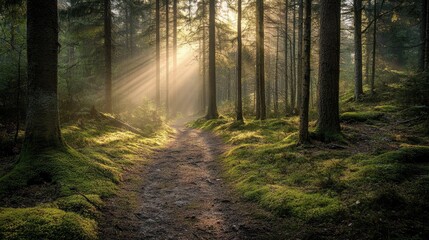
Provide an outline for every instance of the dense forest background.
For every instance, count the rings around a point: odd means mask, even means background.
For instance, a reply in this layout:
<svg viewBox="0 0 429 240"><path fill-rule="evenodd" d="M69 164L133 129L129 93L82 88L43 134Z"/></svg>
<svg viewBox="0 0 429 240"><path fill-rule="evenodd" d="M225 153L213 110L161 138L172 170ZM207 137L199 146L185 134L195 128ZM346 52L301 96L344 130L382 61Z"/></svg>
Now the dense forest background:
<svg viewBox="0 0 429 240"><path fill-rule="evenodd" d="M115 195L130 166L140 165L137 159L155 154L153 150L164 146L177 131L173 123L180 119L192 120L188 127L212 131L231 147L221 155L224 173L241 197L257 204L273 215L261 217L278 221L284 238L319 239L427 239L429 235L428 221L429 179L428 163L429 147L429 4L424 0L407 1L401 0L243 0L233 1L187 0L60 0L56 1L26 0L0 0L0 239L52 239L58 231L67 240L69 230L76 239L98 239L104 222L100 220L106 200ZM67 219L59 223L49 215ZM36 225L45 226L34 232L29 230Z"/></svg>
<svg viewBox="0 0 429 240"><path fill-rule="evenodd" d="M60 38L59 69L59 89L60 113L73 114L84 108L94 106L103 110L103 89L105 73L104 40L104 10L102 1L59 1ZM421 4L417 1L379 1L375 9L373 1L362 1L362 57L363 81L367 91L374 77L375 88L381 93L388 81L400 81L416 72L420 67L421 33ZM154 67L156 38L155 29L156 25L154 1L112 1L112 64L114 91L114 111L120 113L124 105L130 108L130 99L136 104L155 98L155 71ZM300 29L304 29L299 17L297 2L290 1L287 6L289 15L285 16L285 1L265 1L265 27L266 95L268 113L285 115L285 77L288 82L288 113L296 112L299 107L297 95L300 91L295 82L300 72L297 68L299 51ZM26 70L26 28L25 7L22 3L14 4L6 2L2 7L1 104L3 113L20 112L21 124L25 117L27 75ZM221 12L216 23L217 102L224 108L231 108L221 112L231 113L236 93L234 89L236 72L235 64L236 58L236 3L225 1L217 6ZM194 62L188 63L182 59L180 69L187 68L195 82L192 91L201 92L196 86L202 85L203 72L202 45L208 50L208 9L204 14L202 2L182 1L178 5L179 10L177 15L179 47L184 49ZM243 6L243 63L245 70L243 74L243 94L245 115L254 115L255 66L254 3L244 1ZM354 87L354 13L352 1L343 1L341 8L341 59L340 94L348 94ZM318 32L319 26L318 3L314 1L312 19L311 78L318 79ZM185 103L195 110L202 110L204 101L200 95ZM161 41L166 42L165 6L161 8ZM310 108L315 110L317 81L311 81ZM377 13L375 60L373 55L374 27L374 9ZM17 118L11 114L2 114L8 124L16 125ZM161 71L161 94L166 95L165 71ZM165 59L165 43L161 43L162 58ZM170 16L170 32L173 27L173 20ZM180 93L186 90L171 88ZM168 42L173 41L171 31ZM174 44L170 44L170 57ZM163 70L166 63L161 60ZM285 52L288 56L285 64ZM285 18L287 17L287 32ZM373 71L374 60L376 64Z"/></svg>

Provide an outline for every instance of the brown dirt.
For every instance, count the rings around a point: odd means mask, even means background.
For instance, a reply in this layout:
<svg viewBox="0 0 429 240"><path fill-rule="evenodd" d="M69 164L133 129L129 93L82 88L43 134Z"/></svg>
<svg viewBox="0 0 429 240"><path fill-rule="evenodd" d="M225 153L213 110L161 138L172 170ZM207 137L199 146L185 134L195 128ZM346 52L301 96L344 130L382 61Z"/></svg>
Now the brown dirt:
<svg viewBox="0 0 429 240"><path fill-rule="evenodd" d="M207 132L178 126L176 128L177 132L168 146L155 152L150 163L128 171L118 195L110 200L105 208L104 217L100 225L102 239L284 239L280 236L276 235L278 222L275 217L250 203L239 199L222 176L222 167L218 158L225 149L220 139Z"/></svg>

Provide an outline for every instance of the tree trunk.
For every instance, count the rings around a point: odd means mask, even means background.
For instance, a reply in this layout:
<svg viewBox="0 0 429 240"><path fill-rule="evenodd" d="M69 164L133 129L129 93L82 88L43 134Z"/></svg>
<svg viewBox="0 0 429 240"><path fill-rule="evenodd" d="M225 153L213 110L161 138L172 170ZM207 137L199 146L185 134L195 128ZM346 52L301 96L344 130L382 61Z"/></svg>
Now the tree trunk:
<svg viewBox="0 0 429 240"><path fill-rule="evenodd" d="M300 118L299 137L299 143L302 144L309 142L309 134L308 130L309 116L308 117L309 109L310 87L310 79L311 67L310 63L311 57L311 16L312 0L305 0L305 5L304 42L304 76L302 88L303 98L301 104Z"/></svg>
<svg viewBox="0 0 429 240"><path fill-rule="evenodd" d="M112 103L112 27L111 8L111 4L110 0L104 0L104 33L105 67L105 111L111 114L113 110Z"/></svg>
<svg viewBox="0 0 429 240"><path fill-rule="evenodd" d="M421 3L421 14L420 19L421 17L420 33L420 37L421 47L420 45L419 71L421 71L421 72L425 70L425 62L426 42L426 28L428 20L427 9L427 0L422 0Z"/></svg>
<svg viewBox="0 0 429 240"><path fill-rule="evenodd" d="M340 133L339 110L339 77L340 43L340 16L341 0L320 0L320 40L319 72L319 117L316 131L321 138L326 140Z"/></svg>
<svg viewBox="0 0 429 240"><path fill-rule="evenodd" d="M276 50L275 69L275 74L274 93L274 113L277 118L279 115L279 105L278 92L279 78L278 71L279 53L279 41L280 31L278 26L277 29L277 37Z"/></svg>
<svg viewBox="0 0 429 240"><path fill-rule="evenodd" d="M302 99L302 90L303 70L303 0L299 0L298 13L298 56L297 61L298 59L298 67L297 74L298 72L297 81L297 105L299 109L301 107Z"/></svg>
<svg viewBox="0 0 429 240"><path fill-rule="evenodd" d="M203 73L202 96L202 108L203 112L205 111L207 103L206 104L207 98L207 88L206 84L207 80L207 71L206 66L207 68L206 61L206 5L204 0L202 2L202 15L203 20L202 22L203 34L202 38L203 38L202 42L203 42L202 50L203 66Z"/></svg>
<svg viewBox="0 0 429 240"><path fill-rule="evenodd" d="M370 77L371 59L371 48L372 50L371 43L371 33L368 29L365 33L366 37L366 61L365 66L366 64L365 71L365 84L369 86L370 84ZM367 9L371 9L371 0L369 0L367 4ZM370 19L370 15L371 15L370 11L367 11L367 18ZM368 27L369 29L369 24Z"/></svg>
<svg viewBox="0 0 429 240"><path fill-rule="evenodd" d="M265 85L266 85L265 93L266 103L267 115L270 116L271 110L271 98L272 94L271 81L272 77L271 64L271 53L270 48L268 48L265 64L265 73L266 81ZM271 46L272 44L270 43L269 45Z"/></svg>
<svg viewBox="0 0 429 240"><path fill-rule="evenodd" d="M292 114L296 114L296 0L294 0L293 9L293 24L292 51L292 71L293 69L292 75L293 73L291 84L291 106Z"/></svg>
<svg viewBox="0 0 429 240"><path fill-rule="evenodd" d="M287 45L288 39L288 0L286 0L285 3L285 22L284 41L284 47L285 71L285 85L284 94L285 109L285 114L286 116L289 112L289 85L288 66L288 43Z"/></svg>
<svg viewBox="0 0 429 240"><path fill-rule="evenodd" d="M376 53L377 35L377 17L378 19L377 12L377 0L374 0L374 10L373 33L373 40L372 59L372 72L370 84L370 93L372 97L374 95L375 81L375 77L376 59Z"/></svg>
<svg viewBox="0 0 429 240"><path fill-rule="evenodd" d="M208 119L214 119L218 118L217 106L216 99L216 41L215 24L216 0L211 0L209 7L209 90L208 109L206 117Z"/></svg>
<svg viewBox="0 0 429 240"><path fill-rule="evenodd" d="M155 100L157 108L159 109L161 104L160 95L160 0L156 0L156 98Z"/></svg>
<svg viewBox="0 0 429 240"><path fill-rule="evenodd" d="M241 122L243 121L242 100L242 29L241 25L242 15L242 0L238 0L238 7L237 28L237 68L236 81L237 81L236 88L236 120Z"/></svg>
<svg viewBox="0 0 429 240"><path fill-rule="evenodd" d="M21 62L22 54L22 50L21 48L18 52L18 56L17 73L17 87L16 92L17 90L16 97L16 106L17 110L16 114L16 129L14 138L14 142L16 143L18 139L19 129L20 129L21 115L20 103L21 99Z"/></svg>
<svg viewBox="0 0 429 240"><path fill-rule="evenodd" d="M354 0L354 16L355 14L354 21L355 28L354 32L355 50L355 57L354 55L355 61L355 100L358 101L360 97L363 93L362 78L362 29L362 0Z"/></svg>
<svg viewBox="0 0 429 240"><path fill-rule="evenodd" d="M177 6L177 1L179 0L173 0L173 74L174 78L176 78L172 84L173 88L171 89L175 89L176 84L175 84L177 81L177 19L178 21L177 16L178 11ZM173 111L173 115L176 115L177 111L176 109L177 105L173 106L174 110ZM172 98L174 98L175 94L174 92Z"/></svg>
<svg viewBox="0 0 429 240"><path fill-rule="evenodd" d="M165 0L166 21L166 42L165 40L166 46L166 89L166 113L168 117L169 115L169 59L170 61L169 52L169 9L169 0Z"/></svg>
<svg viewBox="0 0 429 240"><path fill-rule="evenodd" d="M429 68L429 34L429 4L426 3L426 26L425 49L425 64L424 69L427 71Z"/></svg>
<svg viewBox="0 0 429 240"><path fill-rule="evenodd" d="M28 79L29 83L28 90L28 104L25 137L23 151L42 151L47 148L60 148L64 146L61 134L59 121L57 89L58 81L57 71L58 65L58 51L59 47L58 40L58 18L57 1L27 0L27 47L28 69Z"/></svg>
<svg viewBox="0 0 429 240"><path fill-rule="evenodd" d="M266 114L265 91L265 81L264 58L264 4L263 0L256 0L256 17L257 21L256 28L256 79L257 85L256 83L257 88L256 101L256 118L260 120L266 120Z"/></svg>

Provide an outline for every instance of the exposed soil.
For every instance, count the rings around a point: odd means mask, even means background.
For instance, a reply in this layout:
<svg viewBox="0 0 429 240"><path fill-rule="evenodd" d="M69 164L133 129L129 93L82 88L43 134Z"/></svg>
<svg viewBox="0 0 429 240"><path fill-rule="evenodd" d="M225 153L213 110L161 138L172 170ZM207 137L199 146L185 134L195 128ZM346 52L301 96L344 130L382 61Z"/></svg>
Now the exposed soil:
<svg viewBox="0 0 429 240"><path fill-rule="evenodd" d="M276 218L251 203L239 199L231 189L222 176L222 168L218 157L226 150L220 139L210 133L188 128L182 126L176 126L177 132L168 146L155 152L150 163L128 170L118 195L110 200L105 208L104 217L100 225L102 239L283 239L279 234Z"/></svg>

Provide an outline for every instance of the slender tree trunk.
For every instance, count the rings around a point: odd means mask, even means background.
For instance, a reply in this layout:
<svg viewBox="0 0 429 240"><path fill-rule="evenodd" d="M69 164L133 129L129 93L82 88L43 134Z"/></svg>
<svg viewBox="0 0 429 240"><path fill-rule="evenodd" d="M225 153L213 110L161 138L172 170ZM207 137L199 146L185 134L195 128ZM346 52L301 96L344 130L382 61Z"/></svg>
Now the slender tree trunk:
<svg viewBox="0 0 429 240"><path fill-rule="evenodd" d="M289 112L289 85L288 66L288 19L288 12L289 8L288 4L288 0L285 0L285 23L284 42L284 46L285 72L285 84L284 94L285 110L285 114L286 116Z"/></svg>
<svg viewBox="0 0 429 240"><path fill-rule="evenodd" d="M265 95L266 101L267 115L269 116L271 112L271 98L272 94L271 85L272 73L271 68L272 70L271 63L271 52L269 47L268 50L266 54L265 69L266 83L266 88ZM270 46L273 44L269 44Z"/></svg>
<svg viewBox="0 0 429 240"><path fill-rule="evenodd" d="M169 0L165 0L166 21L166 42L165 40L166 46L166 89L166 113L168 117L169 115L169 86L169 62L170 58L169 53L169 12Z"/></svg>
<svg viewBox="0 0 429 240"><path fill-rule="evenodd" d="M27 0L27 47L28 69L28 79L29 83L28 90L28 103L25 138L24 142L23 151L42 151L47 148L61 148L64 146L61 134L59 120L57 91L58 79L57 73L58 63L58 51L59 47L58 40L58 18L57 1Z"/></svg>
<svg viewBox="0 0 429 240"><path fill-rule="evenodd" d="M242 16L242 0L238 0L238 8L237 29L237 67L236 82L237 80L236 89L236 120L242 122L243 120L242 99L242 28L241 24Z"/></svg>
<svg viewBox="0 0 429 240"><path fill-rule="evenodd" d="M377 17L378 19L377 12L377 0L374 0L374 10L373 33L373 40L372 59L372 72L370 84L370 93L372 97L374 94L375 82L376 56L377 35Z"/></svg>
<svg viewBox="0 0 429 240"><path fill-rule="evenodd" d="M16 129L14 138L14 142L16 143L18 139L19 129L20 129L21 111L20 107L21 89L21 64L22 50L20 49L18 53L17 75L17 85L16 104L17 111L16 114Z"/></svg>
<svg viewBox="0 0 429 240"><path fill-rule="evenodd" d="M429 33L429 5L427 2L426 4L426 26L425 49L424 70L425 68L426 72L429 68Z"/></svg>
<svg viewBox="0 0 429 240"><path fill-rule="evenodd" d="M202 25L203 31L203 37L202 35L203 41L202 51L203 65L203 78L202 91L203 95L202 108L203 112L205 111L207 103L206 104L207 98L207 88L206 84L207 80L206 57L206 5L204 0L202 2L202 14L203 22L202 20L203 27Z"/></svg>
<svg viewBox="0 0 429 240"><path fill-rule="evenodd" d="M279 49L280 31L278 26L277 28L277 36L276 51L275 70L274 97L274 113L276 117L279 117L279 103L278 94L279 76L278 70L279 54Z"/></svg>
<svg viewBox="0 0 429 240"><path fill-rule="evenodd" d="M214 119L218 118L217 106L216 99L216 43L215 20L216 4L216 0L211 0L209 7L209 94L208 109L206 117L208 119Z"/></svg>
<svg viewBox="0 0 429 240"><path fill-rule="evenodd" d="M341 0L320 0L320 40L319 72L319 117L316 131L322 139L326 140L340 133L339 110L339 78L340 44L340 18Z"/></svg>
<svg viewBox="0 0 429 240"><path fill-rule="evenodd" d="M294 0L293 7L293 33L292 42L293 40L292 49L292 61L293 77L291 87L291 103L292 113L295 114L296 112L296 81L297 83L296 78L296 0Z"/></svg>
<svg viewBox="0 0 429 240"><path fill-rule="evenodd" d="M260 120L266 120L266 114L265 91L265 80L264 57L264 4L263 0L256 0L256 16L257 22L256 35L257 33L256 40L256 72L257 92L256 101L257 109L256 118Z"/></svg>
<svg viewBox="0 0 429 240"><path fill-rule="evenodd" d="M160 52L161 48L160 43L160 0L156 0L156 49L156 96L155 100L157 108L159 109L161 104L160 95Z"/></svg>
<svg viewBox="0 0 429 240"><path fill-rule="evenodd" d="M173 0L173 71L174 81L172 84L173 89L175 89L176 84L177 80L177 19L178 21L177 16L178 11L177 6L177 1L179 0ZM173 106L174 110L173 111L173 115L177 115L175 114L177 113L176 106ZM175 96L174 92L172 98L174 98L174 94Z"/></svg>
<svg viewBox="0 0 429 240"><path fill-rule="evenodd" d="M362 74L362 26L362 0L354 0L354 16L355 14L354 21L355 28L354 32L355 50L355 56L354 54L355 62L355 100L358 101L360 97L363 93Z"/></svg>
<svg viewBox="0 0 429 240"><path fill-rule="evenodd" d="M302 90L303 70L303 0L299 0L298 13L298 64L298 68L297 73L298 71L297 82L297 107L299 108L301 107L302 99Z"/></svg>
<svg viewBox="0 0 429 240"><path fill-rule="evenodd" d="M421 71L421 72L425 70L425 62L426 42L426 37L427 39L426 32L426 26L428 21L427 12L427 0L422 0L421 3L421 12L420 19L421 17L420 33L420 37L421 47L420 45L419 71Z"/></svg>
<svg viewBox="0 0 429 240"><path fill-rule="evenodd" d="M370 77L371 59L371 48L372 50L371 43L371 33L368 29L365 33L366 35L366 61L365 66L366 64L365 71L365 84L369 86L370 84ZM367 9L371 9L371 0L369 0L367 4ZM367 11L367 18L370 19L371 12L369 11ZM369 28L369 25L368 26Z"/></svg>
<svg viewBox="0 0 429 240"><path fill-rule="evenodd" d="M105 67L105 111L111 114L113 110L112 103L112 23L111 8L111 4L110 0L104 0L104 33Z"/></svg>
<svg viewBox="0 0 429 240"><path fill-rule="evenodd" d="M309 118L308 114L309 114L310 85L310 80L311 66L310 62L311 58L311 20L312 0L305 0L305 5L304 42L304 76L303 83L302 87L303 97L301 104L300 118L299 137L299 143L302 144L309 142L309 133L308 128Z"/></svg>

